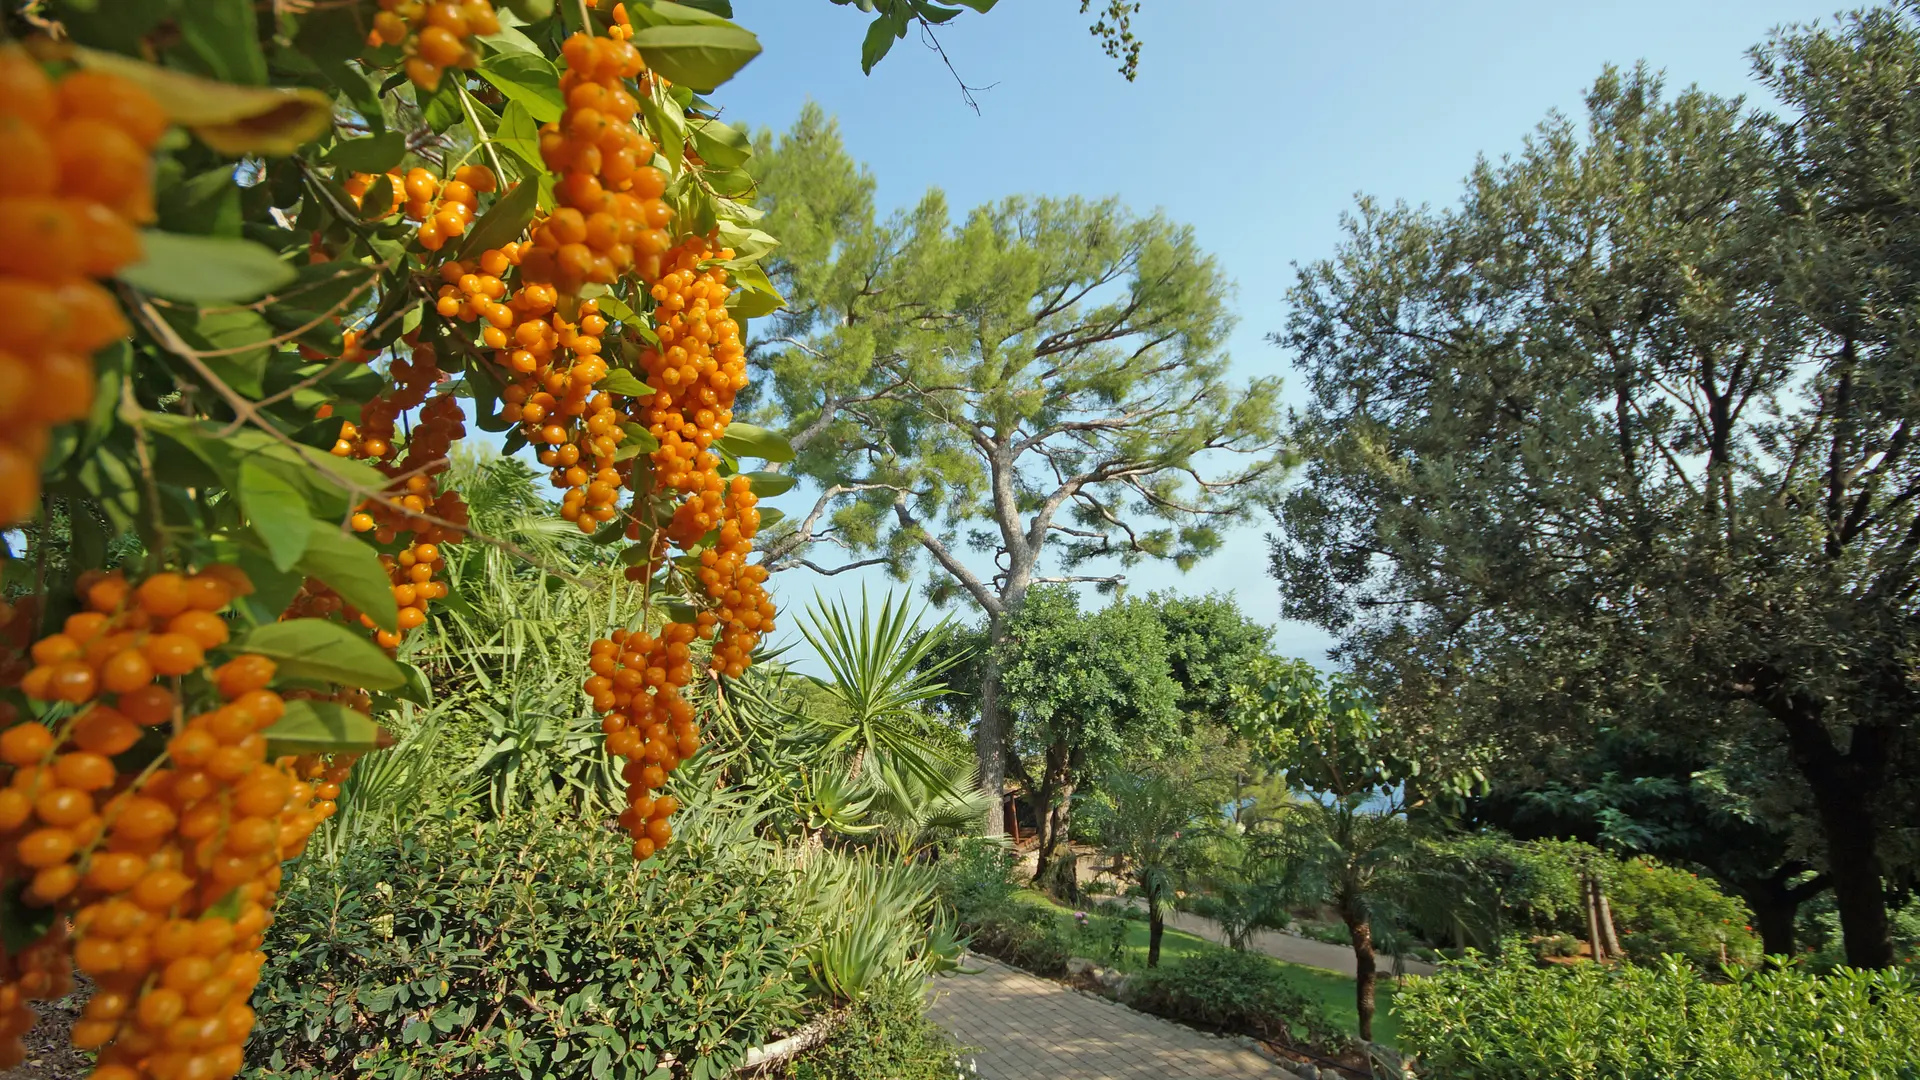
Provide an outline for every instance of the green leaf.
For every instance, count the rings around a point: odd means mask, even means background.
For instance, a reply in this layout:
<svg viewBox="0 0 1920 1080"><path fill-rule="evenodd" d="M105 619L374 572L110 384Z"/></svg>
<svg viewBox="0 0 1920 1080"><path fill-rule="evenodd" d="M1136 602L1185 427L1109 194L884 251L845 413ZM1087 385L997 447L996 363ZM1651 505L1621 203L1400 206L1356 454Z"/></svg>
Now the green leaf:
<svg viewBox="0 0 1920 1080"><path fill-rule="evenodd" d="M762 230L749 227L722 216L716 224L717 237L721 246L733 250L734 256L722 264L736 271L742 271L751 264L763 258L778 246L779 240Z"/></svg>
<svg viewBox="0 0 1920 1080"><path fill-rule="evenodd" d="M341 532L338 528L310 520L307 549L299 564L299 569L329 586L347 602L369 616L382 629L398 631L398 611L388 573L381 564L373 547Z"/></svg>
<svg viewBox="0 0 1920 1080"><path fill-rule="evenodd" d="M401 132L388 132L378 135L339 142L325 157L326 163L336 167L362 173L383 174L400 163L406 155L406 137Z"/></svg>
<svg viewBox="0 0 1920 1080"><path fill-rule="evenodd" d="M268 742L267 754L270 758L291 755L357 752L379 749L392 744L392 737L364 714L334 702L301 700L287 701L284 714L264 732Z"/></svg>
<svg viewBox="0 0 1920 1080"><path fill-rule="evenodd" d="M793 460L795 452L785 437L762 427L735 421L728 426L724 434L712 445L736 457L749 457L776 462L787 462Z"/></svg>
<svg viewBox="0 0 1920 1080"><path fill-rule="evenodd" d="M732 276L733 282L737 287L727 304L729 311L739 318L753 318L762 317L787 306L761 266L754 264L735 269Z"/></svg>
<svg viewBox="0 0 1920 1080"><path fill-rule="evenodd" d="M595 389L631 397L650 395L652 391L646 384L631 372L625 369L616 368L610 370L600 381L594 384Z"/></svg>
<svg viewBox="0 0 1920 1080"><path fill-rule="evenodd" d="M254 585L255 591L241 600L242 607L256 624L266 624L276 621L303 585L304 574L283 572L274 567L268 557L250 547L240 547L236 561Z"/></svg>
<svg viewBox="0 0 1920 1080"><path fill-rule="evenodd" d="M761 46L756 36L743 28L727 23L649 26L635 31L631 42L640 51L650 67L670 80L699 92L709 92L725 82L761 52Z"/></svg>
<svg viewBox="0 0 1920 1080"><path fill-rule="evenodd" d="M202 304L225 304L253 300L293 281L298 272L271 250L253 241L221 237L189 236L149 230L142 233L143 260L120 271L119 279L132 287L156 296Z"/></svg>
<svg viewBox="0 0 1920 1080"><path fill-rule="evenodd" d="M509 101L502 114L501 122L494 136L495 145L507 150L525 167L520 174L523 179L544 172L544 166L539 151L538 124L526 107L517 102ZM501 178L503 184L508 178Z"/></svg>
<svg viewBox="0 0 1920 1080"><path fill-rule="evenodd" d="M276 661L281 675L378 690L392 690L407 685L406 673L359 629L325 619L307 618L268 623L249 632L235 648L239 651L263 655Z"/></svg>
<svg viewBox="0 0 1920 1080"><path fill-rule="evenodd" d="M8 956L15 956L42 938L52 926L58 912L54 906L28 905L22 897L32 878L24 875L0 893L0 943Z"/></svg>
<svg viewBox="0 0 1920 1080"><path fill-rule="evenodd" d="M216 75L229 82L258 86L267 83L267 64L259 44L255 13L252 0L193 0L178 7L177 22L182 36L198 58Z"/></svg>
<svg viewBox="0 0 1920 1080"><path fill-rule="evenodd" d="M369 223L380 221L393 214L395 188L392 176L382 172L368 189L361 202L359 216L361 221Z"/></svg>
<svg viewBox="0 0 1920 1080"><path fill-rule="evenodd" d="M519 104L539 123L558 121L566 105L559 89L559 72L552 62L536 52L498 52L483 58L478 73L495 87L511 102Z"/></svg>
<svg viewBox="0 0 1920 1080"><path fill-rule="evenodd" d="M240 190L234 182L232 166L209 170L185 179L159 193L157 209L161 228L174 232L197 235L240 236L242 222Z"/></svg>
<svg viewBox="0 0 1920 1080"><path fill-rule="evenodd" d="M740 474L748 479L750 491L756 496L762 498L780 495L792 489L798 483L794 476L787 474L759 471Z"/></svg>
<svg viewBox="0 0 1920 1080"><path fill-rule="evenodd" d="M204 356L204 360L228 385L244 394L256 398L262 395L264 379L272 351L268 343L275 335L274 330L262 316L246 309L227 309L202 316L192 330L198 340L189 344L205 344L214 355Z"/></svg>
<svg viewBox="0 0 1920 1080"><path fill-rule="evenodd" d="M671 623L689 624L695 622L699 609L692 604L680 601L667 600L659 603Z"/></svg>
<svg viewBox="0 0 1920 1080"><path fill-rule="evenodd" d="M703 120L690 124L690 133L695 150L707 164L720 168L732 168L744 165L751 155L751 143L746 132L715 120Z"/></svg>
<svg viewBox="0 0 1920 1080"><path fill-rule="evenodd" d="M403 686L396 688L393 692L393 697L425 707L432 704L432 686L426 674L419 666L410 663L400 662L396 665L401 668L406 680Z"/></svg>
<svg viewBox="0 0 1920 1080"><path fill-rule="evenodd" d="M682 161L687 135L687 126L683 108L671 99L666 88L656 81L652 93L641 99L642 114L647 128L658 141L658 152L670 165Z"/></svg>
<svg viewBox="0 0 1920 1080"><path fill-rule="evenodd" d="M625 436L615 452L615 461L622 461L644 454L650 453L659 448L659 442L647 429L635 423L624 423L620 426Z"/></svg>
<svg viewBox="0 0 1920 1080"><path fill-rule="evenodd" d="M457 258L464 259L469 255L500 247L516 239L531 220L537 207L538 186L530 181L523 181L498 199L491 208L478 219L467 233Z"/></svg>
<svg viewBox="0 0 1920 1080"><path fill-rule="evenodd" d="M253 530L265 547L275 568L284 571L292 569L305 553L309 536L310 508L299 490L272 470L253 460L245 460L240 466L239 500Z"/></svg>
<svg viewBox="0 0 1920 1080"><path fill-rule="evenodd" d="M890 50L895 40L904 37L908 26L907 13L903 4L899 9L885 14L878 15L869 26L863 40L861 58L863 73L870 75L873 68Z"/></svg>

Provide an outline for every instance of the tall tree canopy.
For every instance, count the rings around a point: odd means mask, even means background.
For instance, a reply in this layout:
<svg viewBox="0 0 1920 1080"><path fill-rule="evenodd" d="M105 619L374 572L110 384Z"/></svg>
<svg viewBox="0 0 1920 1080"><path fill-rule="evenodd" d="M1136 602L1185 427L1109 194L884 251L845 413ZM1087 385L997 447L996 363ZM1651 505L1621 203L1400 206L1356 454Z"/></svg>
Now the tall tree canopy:
<svg viewBox="0 0 1920 1080"><path fill-rule="evenodd" d="M1848 16L1831 29L1785 31L1754 53L1759 74L1790 110L1776 119L1694 90L1668 98L1648 72L1607 72L1589 93L1587 130L1554 116L1516 156L1476 167L1459 208L1442 212L1363 202L1336 258L1303 269L1282 343L1296 353L1314 395L1300 422L1313 461L1309 483L1280 503L1273 561L1288 612L1341 633L1345 653L1396 691L1387 711L1519 760L1556 743L1581 747L1601 728L1636 729L1741 764L1780 763L1746 772L1789 791L1815 827L1854 965L1891 962L1883 881L1906 866L1915 819L1916 591L1920 589L1919 339L1915 319L1920 181L1910 164L1920 140L1920 23L1905 5Z"/></svg>
<svg viewBox="0 0 1920 1080"><path fill-rule="evenodd" d="M1073 573L1096 560L1170 559L1185 567L1218 547L1220 525L1243 515L1282 465L1273 380L1232 381L1224 348L1231 286L1187 230L1158 215L1135 216L1114 200L1010 198L955 219L938 190L885 221L874 214L871 183L845 154L832 123L811 108L778 144L763 136L758 176L767 229L788 241L767 267L790 301L753 340L749 362L770 375L757 415L790 433L798 456L790 467L816 489L815 506L770 540L769 557L776 565L812 565L811 550L828 542L908 579L923 559L935 569L928 588L934 599L967 599L987 614L990 641L998 642L1031 587L1048 582L1121 582L1110 563L1095 573ZM988 651L976 735L982 785L993 791L1002 783L1005 734L997 674Z"/></svg>

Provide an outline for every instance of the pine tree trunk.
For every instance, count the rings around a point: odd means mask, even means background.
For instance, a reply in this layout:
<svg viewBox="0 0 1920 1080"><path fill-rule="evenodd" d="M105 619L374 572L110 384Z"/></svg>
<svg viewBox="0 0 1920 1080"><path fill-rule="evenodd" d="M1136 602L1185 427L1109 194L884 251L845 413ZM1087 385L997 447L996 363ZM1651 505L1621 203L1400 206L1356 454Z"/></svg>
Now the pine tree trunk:
<svg viewBox="0 0 1920 1080"><path fill-rule="evenodd" d="M988 629L988 646L981 660L980 711L975 733L975 745L979 785L989 797L984 833L989 836L1003 835L1006 830L1003 797L1005 774L1005 721L1000 704L1000 673L998 653L1007 635L1006 618L990 615Z"/></svg>

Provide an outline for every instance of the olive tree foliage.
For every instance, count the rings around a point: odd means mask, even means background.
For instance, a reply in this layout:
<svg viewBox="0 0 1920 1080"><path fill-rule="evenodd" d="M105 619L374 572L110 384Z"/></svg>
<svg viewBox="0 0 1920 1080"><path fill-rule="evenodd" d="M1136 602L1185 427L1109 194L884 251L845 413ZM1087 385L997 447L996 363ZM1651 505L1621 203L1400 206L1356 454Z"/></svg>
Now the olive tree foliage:
<svg viewBox="0 0 1920 1080"><path fill-rule="evenodd" d="M1884 882L1912 867L1920 577L1920 383L1914 155L1920 148L1920 24L1905 6L1849 15L1830 28L1785 30L1754 54L1758 73L1788 108L1777 118L1695 90L1669 96L1647 71L1608 71L1590 91L1586 127L1553 116L1515 157L1477 166L1459 207L1439 212L1363 201L1336 256L1302 270L1289 327L1275 338L1295 354L1313 392L1299 429L1312 461L1308 483L1279 503L1273 563L1289 613L1339 633L1344 654L1390 693L1385 711L1485 761L1526 759L1618 728L1677 743L1761 784L1756 803L1804 816L1836 895L1851 964L1883 967L1891 961Z"/></svg>
<svg viewBox="0 0 1920 1080"><path fill-rule="evenodd" d="M767 270L784 287L789 306L756 328L748 359L765 377L755 416L790 434L797 456L790 467L816 494L811 510L778 526L765 542L772 565L833 571L882 564L904 581L928 565L927 592L937 601L964 599L984 612L995 644L1032 586L1052 582L1122 583L1121 568L1148 557L1188 566L1218 547L1221 526L1243 517L1283 466L1273 379L1231 380L1223 342L1231 325L1229 283L1187 230L1158 215L1137 216L1113 200L1013 197L955 218L938 190L885 220L874 212L871 180L846 155L833 124L811 107L783 139L762 136L757 176L767 229L787 241ZM982 785L991 792L1002 784L1005 729L991 649L982 683L976 739ZM835 545L852 557L836 566L817 561L816 552Z"/></svg>

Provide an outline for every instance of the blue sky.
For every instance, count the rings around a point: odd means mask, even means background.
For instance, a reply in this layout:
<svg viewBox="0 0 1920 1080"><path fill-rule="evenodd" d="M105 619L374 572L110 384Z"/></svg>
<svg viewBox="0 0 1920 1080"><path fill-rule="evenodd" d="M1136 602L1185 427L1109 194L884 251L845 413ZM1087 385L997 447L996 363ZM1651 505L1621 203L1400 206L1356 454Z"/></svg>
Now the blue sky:
<svg viewBox="0 0 1920 1080"><path fill-rule="evenodd" d="M882 210L911 205L929 186L944 188L956 212L1012 194L1119 196L1140 212L1158 208L1191 227L1237 283L1239 326L1230 346L1240 372L1288 376L1290 401L1297 390L1284 353L1263 339L1285 323L1293 265L1330 255L1355 194L1438 205L1452 203L1477 156L1511 153L1550 109L1579 113L1584 90L1605 65L1647 60L1676 89L1693 83L1718 94L1755 94L1745 51L1778 25L1825 18L1833 10L1808 2L1667 0L1663 2L1304 3L1279 0L1148 0L1134 24L1145 45L1138 82L1127 84L1097 46L1072 0L1005 0L987 17L966 13L941 30L940 42L966 82L983 87L976 117L938 57L910 33L868 78L857 62L867 16L820 0L735 0L735 19L760 34L766 52L715 96L733 123L785 128L810 97L839 119L850 152L873 168ZM1320 662L1328 640L1312 627L1280 622L1275 584L1265 573L1264 523L1256 521L1192 572L1144 565L1129 572L1129 589L1232 592L1250 615L1274 624L1281 650ZM825 579L798 570L778 576L775 589L783 609L799 609L814 592L859 591L858 573ZM802 501L798 492L777 502L792 511Z"/></svg>

